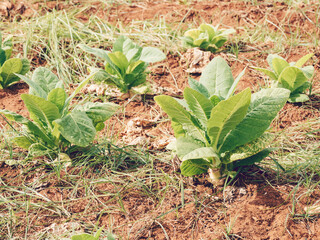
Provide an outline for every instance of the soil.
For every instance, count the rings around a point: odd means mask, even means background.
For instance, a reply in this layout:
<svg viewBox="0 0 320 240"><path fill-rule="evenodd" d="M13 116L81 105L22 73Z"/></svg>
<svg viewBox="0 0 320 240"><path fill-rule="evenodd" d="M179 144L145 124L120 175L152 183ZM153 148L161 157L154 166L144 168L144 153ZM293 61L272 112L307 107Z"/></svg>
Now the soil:
<svg viewBox="0 0 320 240"><path fill-rule="evenodd" d="M83 186L76 192L61 188L61 179L52 173L49 181L45 182L35 190L52 201L70 200L68 211L71 215L64 215L63 211L58 214L53 214L48 210L42 210L41 214L29 211L28 218L33 220L28 239L37 239L37 233L54 226L72 222L98 222L100 226L108 226L112 217L115 234L123 239L320 239L320 223L317 218L305 218L304 207L317 202L320 196L320 189L316 189L310 196L306 195L294 205L291 200L295 186L287 183L275 182L275 177L272 172L267 173L257 169L251 169L248 174L240 176L233 186L220 191L204 180L184 178L184 204L181 203L181 191L173 188L167 191L161 206L153 198L137 189L126 188L119 183L100 183L92 192L98 196L103 193L120 191L124 210L110 214L104 213L104 203L111 208L119 205L119 201L106 196L98 197L97 201L88 202ZM131 4L114 4L109 7L98 1L77 15L78 20L88 21L91 15L95 14L104 20L114 24L120 21L128 25L133 21L158 19L160 16L170 23L182 22L187 23L206 21L215 24L219 23L223 26L233 26L239 35L247 28L255 28L267 18L269 23L266 27L276 31L276 26L282 24L285 37L289 37L292 32L298 31L302 39L315 34L320 36L320 28L313 25L317 22L317 11L319 4L301 4L295 8L279 2L273 3L266 3L259 1L254 6L248 2L212 1L202 1L184 5L178 2L156 1L138 1ZM111 137L117 135L120 143L144 146L151 150L162 150L172 139L171 123L161 121L162 114L159 108L154 102L152 94L132 101L117 99L113 101L125 107L126 111L111 118L108 122L112 130L101 132ZM308 52L314 52L313 62L316 72L313 82L313 94L308 102L301 104L286 104L273 124L274 129L288 129L320 117L320 82L319 78L320 64L320 48L311 49L305 46L298 46L293 49L288 47L282 54L290 61L295 61ZM243 45L237 58L225 52L209 56L209 60L218 55L227 60L235 76L247 67L246 73L238 85L237 91L250 87L255 92L266 83L264 77L249 66L267 67L266 60L267 54L263 51L274 44L270 41L257 46L252 46L248 43ZM174 53L168 53L167 59L157 67L153 67L149 77L150 84L161 93L177 96L182 94L182 89L187 86L188 71L193 54L188 52L180 56ZM5 21L22 20L49 11L83 6L81 1L34 3L19 1L9 4L5 2L0 3L0 17ZM42 177L46 169L40 169L26 173L22 167L3 164L0 166L1 194L10 194L3 191L3 186L17 186L30 183ZM28 86L22 82L5 90L0 90L0 107L28 117L27 111L19 95L28 92ZM175 175L178 161L175 166L155 161L155 168L159 173L163 172ZM45 64L39 56L32 56L33 68ZM17 224L16 234L24 237L25 224ZM16 216L23 220L27 214L23 211L16 210ZM31 203L44 203L40 198L30 197ZM0 117L0 127L8 128L5 120ZM199 79L197 69L191 73L194 78ZM306 192L306 188L300 187L296 194ZM68 168L68 172L74 174L77 169ZM196 199L201 199L202 204L197 204ZM159 193L163 186L156 186ZM229 238L225 235L229 226ZM97 173L88 173L88 178Z"/></svg>

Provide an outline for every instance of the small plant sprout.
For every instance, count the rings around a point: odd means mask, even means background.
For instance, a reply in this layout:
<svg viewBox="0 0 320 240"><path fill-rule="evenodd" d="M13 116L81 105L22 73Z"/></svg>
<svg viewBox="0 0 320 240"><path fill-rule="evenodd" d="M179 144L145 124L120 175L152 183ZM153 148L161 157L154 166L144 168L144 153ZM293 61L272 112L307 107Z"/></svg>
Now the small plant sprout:
<svg viewBox="0 0 320 240"><path fill-rule="evenodd" d="M3 41L2 40L2 35L0 31L0 89L3 89L8 87L14 84L20 80L20 77L15 74L19 74L24 75L30 70L30 64L28 60L27 59L13 58L10 59L12 52L12 42L11 37L8 38Z"/></svg>
<svg viewBox="0 0 320 240"><path fill-rule="evenodd" d="M176 141L171 147L175 150L179 158L182 160L181 169L182 174L186 176L191 176L208 172L210 181L216 185L221 177L226 176L234 177L236 173L234 170L244 166L251 165L263 159L273 150L267 147L273 139L272 135L265 132L274 118L287 101L290 91L282 88L265 89L253 94L248 88L235 95L233 93L239 77L234 81L230 68L226 62L220 57L215 57L208 65L203 72L199 82L195 80L189 80L190 87L185 88L183 95L184 99L180 100L164 95L155 97L155 101L168 115L171 119Z"/></svg>
<svg viewBox="0 0 320 240"><path fill-rule="evenodd" d="M275 87L279 87L288 89L291 93L288 102L304 102L309 100L309 97L304 93L306 90L311 88L312 84L309 80L313 77L314 71L314 67L310 65L308 66L302 67L313 55L312 53L306 55L301 58L296 62L292 62L288 63L285 59L275 54L268 55L267 60L271 70L262 68L254 67L253 68L266 74L271 79L275 81Z"/></svg>
<svg viewBox="0 0 320 240"><path fill-rule="evenodd" d="M30 156L36 156L45 155L54 156L58 152L65 152L72 146L87 147L94 140L96 133L104 128L104 122L114 114L118 110L118 105L111 103L96 103L88 102L81 105L70 106L71 101L81 89L85 86L92 76L82 81L72 94L69 97L64 89L62 80L60 80L48 69L41 67L35 70L31 79L18 75L30 86L29 94L22 94L21 97L25 104L31 120L13 112L6 110L0 110L0 114L2 114L8 118L23 125L27 129L14 139L14 143L23 148L28 150Z"/></svg>
<svg viewBox="0 0 320 240"><path fill-rule="evenodd" d="M214 52L217 52L224 44L227 40L227 36L235 32L235 30L233 29L218 29L218 26L213 26L205 23L200 25L198 29L191 29L185 32L184 36L182 38L183 42L186 47L198 47L202 50Z"/></svg>
<svg viewBox="0 0 320 240"><path fill-rule="evenodd" d="M149 63L153 63L161 61L166 58L165 54L159 49L152 47L141 47L134 43L126 36L119 36L115 42L114 41L112 52L106 51L101 49L93 48L80 44L80 48L89 53L91 53L105 60L105 68L98 70L94 77L94 80L100 82L104 82L110 85L115 86L123 93L128 93L133 88L141 85L145 83L147 74L146 69Z"/></svg>

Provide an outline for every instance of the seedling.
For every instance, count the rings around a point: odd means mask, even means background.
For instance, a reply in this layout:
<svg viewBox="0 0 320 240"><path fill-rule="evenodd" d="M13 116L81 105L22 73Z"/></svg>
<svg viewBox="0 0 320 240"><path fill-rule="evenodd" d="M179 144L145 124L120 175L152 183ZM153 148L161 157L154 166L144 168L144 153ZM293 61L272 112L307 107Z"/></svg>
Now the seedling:
<svg viewBox="0 0 320 240"><path fill-rule="evenodd" d="M31 156L38 155L54 155L58 152L65 152L73 145L81 147L87 147L94 140L96 133L104 128L104 122L114 114L118 110L118 105L111 103L94 103L88 102L81 105L70 106L71 101L81 89L85 86L92 76L82 81L72 94L69 97L64 89L62 80L60 80L48 69L41 67L36 69L32 76L32 80L20 75L19 76L30 86L29 94L22 94L21 97L25 104L29 112L30 120L16 113L6 110L0 110L0 113L4 115L9 119L20 123L26 127L26 133L14 139L15 143L22 148L27 149Z"/></svg>
<svg viewBox="0 0 320 240"><path fill-rule="evenodd" d="M218 29L218 26L213 26L209 24L201 24L199 28L197 29L192 29L185 32L184 37L182 37L183 42L186 47L198 47L203 50L207 51L216 52L222 47L227 40L227 36L235 32L235 30L233 29Z"/></svg>
<svg viewBox="0 0 320 240"><path fill-rule="evenodd" d="M30 64L28 60L27 59L13 58L10 59L12 52L12 43L11 38L8 38L3 41L2 40L2 35L0 31L0 89L3 89L8 87L14 84L20 80L19 76L15 75L16 73L18 74L25 75L30 69Z"/></svg>
<svg viewBox="0 0 320 240"><path fill-rule="evenodd" d="M85 52L91 53L105 60L105 70L100 69L94 77L94 80L100 82L104 82L110 85L115 86L123 93L127 93L134 87L144 84L146 81L146 69L149 63L153 63L164 60L166 56L161 50L153 47L145 47L143 48L134 43L128 38L124 36L121 36L114 42L112 52L107 51L95 48L91 48L85 45L79 45Z"/></svg>
<svg viewBox="0 0 320 240"><path fill-rule="evenodd" d="M265 89L251 95L250 89L248 88L233 96L234 88L238 80L234 82L230 68L222 58L218 57L213 59L205 69L199 81L191 80L190 83L191 88L188 87L184 89L183 100L178 100L165 95L154 97L157 104L168 114L172 121L172 127L175 133L176 141L173 147L179 157L182 161L181 168L182 175L191 176L208 172L210 181L215 185L222 176L235 176L235 168L253 164L262 160L273 150L267 147L273 139L271 134L265 132L268 128L271 122L286 102L290 94L290 90L279 88Z"/></svg>
<svg viewBox="0 0 320 240"><path fill-rule="evenodd" d="M304 93L306 90L311 88L312 84L309 80L313 77L314 71L314 67L310 65L308 66L302 67L314 54L308 54L299 59L297 62L292 62L288 63L285 59L275 54L271 54L267 56L267 61L271 69L272 70L261 68L255 67L253 68L264 73L276 82L275 87L279 87L288 89L291 93L288 102L304 102L309 100L309 97Z"/></svg>

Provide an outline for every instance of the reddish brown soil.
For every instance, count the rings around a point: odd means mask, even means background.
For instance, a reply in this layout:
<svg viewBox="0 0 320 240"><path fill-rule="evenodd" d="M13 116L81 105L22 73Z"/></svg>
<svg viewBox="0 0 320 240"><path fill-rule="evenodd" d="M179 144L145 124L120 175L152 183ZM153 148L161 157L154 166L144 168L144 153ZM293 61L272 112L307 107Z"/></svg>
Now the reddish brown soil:
<svg viewBox="0 0 320 240"><path fill-rule="evenodd" d="M120 184L107 182L99 184L92 192L98 195L115 192L121 192L117 199L106 196L98 197L97 201L89 202L86 197L85 186L81 186L77 192L63 188L68 179L59 179L52 173L35 191L53 201L71 200L67 207L72 216L54 214L44 209L39 212L28 211L28 219L34 219L29 232L29 239L33 239L34 234L55 223L73 222L99 222L99 226L108 226L112 218L115 234L125 239L166 239L164 230L170 239L226 239L226 228L230 227L229 239L320 239L320 224L318 219L302 218L303 208L316 202L320 196L320 190L316 189L310 196L306 195L298 201L293 215L292 195L294 186L287 183L278 183L274 181L275 175L259 172L253 176L243 175L234 187L230 187L223 193L216 190L206 181L183 178L185 206L181 206L181 192L175 188L171 188L164 194L165 200L159 205L159 200L138 189L127 188ZM99 3L94 3L84 11L77 15L80 20L87 21L91 15L96 14L105 20L115 23L119 21L129 25L131 21L158 19L161 15L169 23L183 22L187 23L207 21L216 24L221 21L222 26L233 26L240 35L244 28L253 28L269 19L267 26L270 30L277 30L275 26L280 25L287 36L298 29L302 39L314 34L320 35L319 28L315 26L319 4L301 4L296 8L292 8L282 3L267 4L259 1L256 6L242 2L201 2L185 5L173 2L155 1L145 1L131 4L114 4L110 7ZM108 132L109 136L118 134L120 140L129 143L141 136L140 144L152 149L163 147L159 141L167 139L172 135L169 122L161 122L161 111L149 96L145 101L118 101L120 105L125 105L125 113L121 113L109 120L109 125L113 126L113 132ZM286 104L280 114L275 126L286 129L320 117L319 104L320 83L319 78L320 48L312 49L301 47L285 48L283 55L290 61L295 61L307 52L314 52L313 63L316 69L313 92L319 95L311 97L311 101L303 104ZM168 88L170 95L181 94L181 90L187 85L187 62L178 56L169 54L163 65L153 69L149 80L154 86ZM0 8L0 17L6 21L28 18L35 14L41 14L53 9L60 10L71 6L64 2L48 2L44 4L33 4L26 2L19 2ZM254 49L244 46L237 59L224 53L219 54L229 62L235 77L243 68L254 65L266 67L266 50L274 44L269 42L262 44ZM48 171L44 169L23 173L24 168L8 166L3 163L0 168L0 195L9 196L4 186L18 186L31 183L40 178ZM28 91L26 84L19 84L7 90L0 90L0 107L28 116L20 95ZM239 85L237 91L248 87L256 92L264 83L264 76L248 67L246 73ZM26 211L16 209L17 222L16 231L17 236L24 236ZM156 162L155 168L158 173L162 171L174 175L179 163L172 165ZM110 208L119 209L119 198L125 211L114 211L109 215L103 203ZM40 198L30 197L31 203L44 203ZM160 193L165 184L155 186L154 191ZM43 65L39 58L34 57L34 65ZM300 186L296 196L308 190ZM72 1L75 7L82 6L82 1ZM5 128L6 124L0 117L0 126ZM69 173L76 174L77 169L69 169ZM86 177L91 178L95 173L89 173ZM5 227L0 225L1 231L5 231ZM266 184L266 178L272 185ZM6 208L0 206L0 211Z"/></svg>

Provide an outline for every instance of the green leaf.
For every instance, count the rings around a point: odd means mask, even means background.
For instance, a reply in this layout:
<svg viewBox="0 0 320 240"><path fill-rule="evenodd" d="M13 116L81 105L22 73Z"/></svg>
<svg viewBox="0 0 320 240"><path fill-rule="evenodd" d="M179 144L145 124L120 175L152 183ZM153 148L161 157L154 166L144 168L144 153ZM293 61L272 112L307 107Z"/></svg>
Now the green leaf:
<svg viewBox="0 0 320 240"><path fill-rule="evenodd" d="M288 67L284 69L279 77L279 81L283 87L290 90L291 91L293 91L303 85L308 79L300 69L296 67Z"/></svg>
<svg viewBox="0 0 320 240"><path fill-rule="evenodd" d="M29 93L42 98L46 99L47 97L47 92L43 89L42 89L40 85L39 85L35 82L22 75L18 74L15 74L29 85Z"/></svg>
<svg viewBox="0 0 320 240"><path fill-rule="evenodd" d="M126 57L123 53L118 51L119 52L113 52L108 54L109 57L113 64L119 68L122 76L123 75L126 73L126 70L129 65L129 63Z"/></svg>
<svg viewBox="0 0 320 240"><path fill-rule="evenodd" d="M309 97L305 94L301 93L297 93L295 94L291 94L288 100L288 102L294 103L301 102L305 102L309 100Z"/></svg>
<svg viewBox="0 0 320 240"><path fill-rule="evenodd" d="M277 57L272 60L272 65L275 72L277 76L279 76L285 68L289 67L290 66L288 62L282 58L279 58Z"/></svg>
<svg viewBox="0 0 320 240"><path fill-rule="evenodd" d="M48 101L54 104L58 107L60 113L61 112L62 112L67 96L64 89L60 88L56 88L52 90L51 90L48 95Z"/></svg>
<svg viewBox="0 0 320 240"><path fill-rule="evenodd" d="M303 68L301 68L301 69L304 74L308 79L312 78L312 77L314 73L314 67L312 66L307 66Z"/></svg>
<svg viewBox="0 0 320 240"><path fill-rule="evenodd" d="M95 55L95 56L99 57L108 62L110 62L110 60L108 56L108 52L109 53L111 52L102 49L87 47L89 46L82 44L77 45L84 51Z"/></svg>
<svg viewBox="0 0 320 240"><path fill-rule="evenodd" d="M84 147L88 146L94 139L96 134L96 131L91 119L85 114L87 113L76 111L74 111L60 119L55 120L54 124L57 124L58 128L58 129L61 133L62 136L72 144Z"/></svg>
<svg viewBox="0 0 320 240"><path fill-rule="evenodd" d="M83 105L78 105L75 107L73 111L78 111L85 112L89 118L93 121L94 125L100 122L104 122L112 116L119 108L120 107L116 104L112 103L96 103L88 102Z"/></svg>
<svg viewBox="0 0 320 240"><path fill-rule="evenodd" d="M205 86L198 81L190 77L188 79L189 86L193 89L204 95L207 99L208 97L209 99L210 95L208 91Z"/></svg>
<svg viewBox="0 0 320 240"><path fill-rule="evenodd" d="M273 72L269 70L264 68L252 67L254 69L264 73L265 74L269 77L274 80L278 80L278 79L274 72Z"/></svg>
<svg viewBox="0 0 320 240"><path fill-rule="evenodd" d="M4 50L0 48L0 68L6 60L7 60L5 51Z"/></svg>
<svg viewBox="0 0 320 240"><path fill-rule="evenodd" d="M191 160L183 161L180 167L182 175L187 176L187 177L204 173L206 173L211 166L211 164L207 161L203 159L193 159Z"/></svg>
<svg viewBox="0 0 320 240"><path fill-rule="evenodd" d="M263 135L255 140L244 145L240 146L233 150L230 154L230 162L236 161L238 160L247 158L254 155L259 152L260 152L266 148L272 142L274 138L274 135L269 133L264 133Z"/></svg>
<svg viewBox="0 0 320 240"><path fill-rule="evenodd" d="M267 57L267 61L272 70L275 72L275 68L274 70L273 65L272 63L273 59L278 58L284 60L286 60L280 56L276 54L269 54Z"/></svg>
<svg viewBox="0 0 320 240"><path fill-rule="evenodd" d="M236 95L229 98L229 99L219 102L212 110L210 119L208 121L208 133L211 140L211 144L215 149L219 144L223 144L225 136L232 130L242 121L246 114L250 103L251 96L251 92L249 88Z"/></svg>
<svg viewBox="0 0 320 240"><path fill-rule="evenodd" d="M17 58L13 58L4 62L4 63L0 69L1 77L2 77L2 81L1 85L5 88L16 81L20 80L19 79L15 74L16 73L20 73L20 72L22 69L22 63L21 59Z"/></svg>
<svg viewBox="0 0 320 240"><path fill-rule="evenodd" d="M198 148L190 152L183 157L182 160L183 161L195 159L209 159L211 158L219 160L219 157L212 147L201 147L203 148Z"/></svg>
<svg viewBox="0 0 320 240"><path fill-rule="evenodd" d="M256 153L256 154L244 159L233 162L233 168L239 167L252 165L256 163L261 161L269 155L273 150L272 148L268 148L266 149L265 149L260 152Z"/></svg>
<svg viewBox="0 0 320 240"><path fill-rule="evenodd" d="M205 86L210 94L210 96L215 95L219 96L219 98L221 98L225 99L228 95L228 93L234 81L230 67L228 65L224 59L220 57L215 57L205 68L200 78L200 83Z"/></svg>
<svg viewBox="0 0 320 240"><path fill-rule="evenodd" d="M34 142L30 141L30 139L25 136L18 136L20 137L15 137L13 140L14 143L20 147L27 150L33 143Z"/></svg>
<svg viewBox="0 0 320 240"><path fill-rule="evenodd" d="M54 144L51 138L48 137L45 132L42 131L39 127L29 120L18 114L7 110L1 109L0 110L0 114L2 114L10 120L15 121L24 125L28 128L29 132L35 136L36 137L41 139L50 145Z"/></svg>
<svg viewBox="0 0 320 240"><path fill-rule="evenodd" d="M176 146L177 154L179 158L183 158L184 156L197 149L204 147L204 144L191 138L192 137L178 137L176 141Z"/></svg>
<svg viewBox="0 0 320 240"><path fill-rule="evenodd" d="M212 25L203 23L203 25L202 23L199 27L199 31L200 30L203 32L207 32L209 36L209 40L213 39L217 34L217 29L213 26Z"/></svg>
<svg viewBox="0 0 320 240"><path fill-rule="evenodd" d="M311 53L309 54L308 54L304 56L297 61L294 66L300 68L315 54Z"/></svg>
<svg viewBox="0 0 320 240"><path fill-rule="evenodd" d="M181 124L177 122L172 120L171 122L171 126L174 132L174 136L177 138L181 137L185 137L186 135L186 133Z"/></svg>
<svg viewBox="0 0 320 240"><path fill-rule="evenodd" d="M189 37L193 39L194 40L198 38L201 32L201 30L197 29L192 29L187 31L184 33L185 38L186 37Z"/></svg>
<svg viewBox="0 0 320 240"><path fill-rule="evenodd" d="M24 75L29 72L30 68L30 62L26 59L21 59L22 64L22 68L19 74Z"/></svg>
<svg viewBox="0 0 320 240"><path fill-rule="evenodd" d="M43 67L38 67L34 72L31 81L34 83L31 83L24 78L23 80L28 84L30 88L29 91L30 94L38 96L47 99L47 96L53 89L58 88L64 88L63 85L63 81L59 80L57 76L48 69Z"/></svg>
<svg viewBox="0 0 320 240"><path fill-rule="evenodd" d="M221 146L220 145L219 153L229 152L233 150L237 147L247 143L256 139L261 136L268 127L277 114L284 105L288 98L290 93L287 89L279 88L274 88L270 89L264 89L258 92L253 94L251 98L251 103L249 107L246 115L242 121L237 125L235 129L230 132Z"/></svg>
<svg viewBox="0 0 320 240"><path fill-rule="evenodd" d="M40 124L40 126L49 127L51 130L53 127L52 122L57 119L61 117L58 107L54 104L40 97L29 94L22 94L21 97L25 104L29 112L30 116L31 119Z"/></svg>
<svg viewBox="0 0 320 240"><path fill-rule="evenodd" d="M213 107L213 105L211 101L203 95L197 91L190 88L185 88L184 91L184 98L188 104L189 108L192 112L197 118L204 128L206 128L208 119L209 119L211 111Z"/></svg>
<svg viewBox="0 0 320 240"><path fill-rule="evenodd" d="M144 48L143 48L141 53L140 60L149 63L153 63L161 61L165 59L166 57L166 55L160 50L156 48L152 47L146 47Z"/></svg>
<svg viewBox="0 0 320 240"><path fill-rule="evenodd" d="M167 96L161 95L163 96L158 96L154 97L154 98L157 103L169 116L172 120L177 122L181 124L186 132L188 134L194 138L199 140L203 142L206 142L205 134L204 133L201 129L199 125L189 112L185 110L183 106L178 103L175 99L169 96Z"/></svg>

